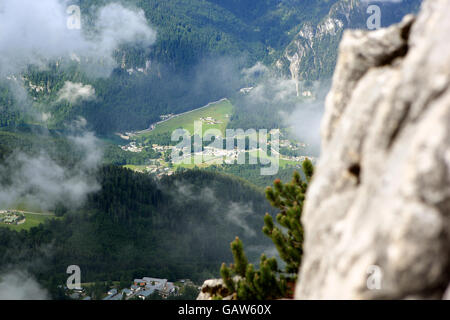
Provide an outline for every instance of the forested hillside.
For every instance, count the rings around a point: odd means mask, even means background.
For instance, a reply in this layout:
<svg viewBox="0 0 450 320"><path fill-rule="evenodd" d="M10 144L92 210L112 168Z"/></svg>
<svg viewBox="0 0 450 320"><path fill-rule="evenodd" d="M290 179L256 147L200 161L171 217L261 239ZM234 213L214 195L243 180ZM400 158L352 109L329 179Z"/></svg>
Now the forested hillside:
<svg viewBox="0 0 450 320"><path fill-rule="evenodd" d="M26 271L47 288L54 298L63 298L58 287L65 283L67 265L78 265L82 269L82 282L129 281L143 276L200 281L218 276L220 264L232 260L228 244L238 236L244 243L250 262L257 261L263 251L273 256L273 243L261 233L265 212L274 215L274 210L265 199L263 189L277 178L288 181L306 157L317 157L320 142L314 138L318 131L322 105L336 61L338 44L345 28L364 27L367 18L366 3L353 0L72 0L65 2L47 1L60 6L63 30L54 30L46 12L36 12L37 22L11 13L8 22L29 36L25 41L0 41L0 211L29 210L44 215L42 224L15 231L5 224L0 227L0 277L12 270ZM228 163L208 166L180 165L170 159L172 141L171 132L180 127L193 129L192 121L206 123L203 128L238 129L280 129L280 167L275 176L261 176L261 165ZM66 32L66 3L81 6L81 30ZM382 25L387 25L416 9L420 0L405 0L405 7L387 12ZM56 38L57 48L48 48L37 40L41 23L49 35L41 42ZM205 108L225 97L226 108L211 114L203 114ZM247 144L240 149L235 145L233 156L259 154ZM66 37L80 41L79 46L63 42ZM18 0L5 0L13 9ZM148 174L130 171L125 165ZM234 139L248 141L239 134ZM201 107L200 113L192 112L186 112ZM19 21L25 26L16 26L13 21ZM112 3L107 13L101 11ZM107 21L98 17L103 12ZM121 33L129 29L137 32Z"/></svg>
<svg viewBox="0 0 450 320"><path fill-rule="evenodd" d="M318 20L322 14L326 14L334 1L325 1L312 5L314 1L268 1L256 4L250 1L237 2L188 0L157 1L122 0L123 5L142 9L150 26L157 32L156 42L149 47L126 45L114 53L118 66L110 77L102 78L87 76L85 68L77 60L49 62L48 70L33 68L27 70L24 81L25 87L33 98L34 109L53 115L48 121L53 128L60 128L64 122L73 120L77 116L84 116L97 132L103 134L121 131L146 128L152 123L158 121L161 114L184 112L224 97L230 97L244 85L240 74L242 67L249 67L262 60L269 65L282 55L284 49L298 30L300 22L306 19ZM91 86L95 91L95 98L79 101L67 101L58 99L58 94L67 82ZM83 24L88 31L99 7L116 1L103 0L99 1L81 1ZM15 111L6 110L8 105L15 103L17 107L24 102L13 98L5 89L0 94L0 100L5 116L2 126L15 124L12 120L20 120ZM4 82L2 87L7 88L12 80ZM141 73L137 69L146 70Z"/></svg>
<svg viewBox="0 0 450 320"><path fill-rule="evenodd" d="M79 265L83 271L83 282L125 279L129 281L144 274L172 279L189 278L199 281L217 275L218 268L223 261L230 261L229 242L238 236L246 240L247 245L260 247L270 244L261 234L262 218L270 209L261 192L245 182L218 174L194 170L156 182L148 176L115 167L107 166L100 171L102 190L91 196L87 204L81 209L68 211L62 220L51 220L29 231L16 232L0 227L0 243L1 269L13 266L27 270L48 285L64 281L65 267L74 264ZM254 251L251 259L255 259L261 252Z"/></svg>
<svg viewBox="0 0 450 320"><path fill-rule="evenodd" d="M150 45L125 44L113 52L117 65L110 76L99 77L88 76L91 66L86 67L83 60L62 58L58 61L50 61L46 71L42 68L29 68L24 76L24 87L33 98L32 103L34 108L52 116L46 120L52 128L61 128L64 123L80 116L85 117L97 133L105 134L129 130L146 129L163 114L184 112L225 97L232 98L240 88L256 84L242 76L242 70L260 62L280 73L282 77L304 81L321 80L331 77L336 59L337 45L345 28L364 27L368 16L365 11L367 4L346 0L330 0L326 1L304 0L227 1L219 0L202 1L198 0L121 0L125 7L142 9L148 24L156 33L156 42ZM7 89L13 80L4 81L0 81L0 111L4 118L0 121L0 126L12 125L23 118L18 113L24 102L13 97ZM409 12L416 10L421 0L409 0L403 5L383 4L383 25L393 23ZM94 0L80 2L83 22L83 32L89 33L100 7L118 1L106 0ZM69 101L58 98L61 90L68 82L78 85L82 88L92 90L92 97L84 100ZM243 101L237 111L244 109L239 118L235 118L231 125L246 127L250 125L241 119L248 113L247 106L256 103ZM263 106L259 117L252 118L256 127L267 126L265 119L271 119L271 110ZM273 128L280 124L280 119L276 116L268 125ZM330 22L339 24L333 32L326 31Z"/></svg>
<svg viewBox="0 0 450 320"><path fill-rule="evenodd" d="M298 33L291 38L291 43L286 48L284 55L279 62L282 69L288 69L292 77L299 81L316 81L331 78L335 68L338 51L338 46L345 29L371 29L388 26L400 22L405 15L417 12L422 0L380 1L338 0L332 5L329 11L319 20L304 19L301 23L301 27ZM379 26L373 26L375 19L379 21Z"/></svg>

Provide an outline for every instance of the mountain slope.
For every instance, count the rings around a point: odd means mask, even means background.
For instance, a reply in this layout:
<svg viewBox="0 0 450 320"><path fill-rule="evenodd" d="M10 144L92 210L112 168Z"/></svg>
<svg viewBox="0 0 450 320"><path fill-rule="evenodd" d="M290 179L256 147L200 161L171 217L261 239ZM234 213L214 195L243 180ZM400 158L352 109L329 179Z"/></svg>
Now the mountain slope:
<svg viewBox="0 0 450 320"><path fill-rule="evenodd" d="M148 23L157 33L156 42L151 46L123 45L113 53L118 66L108 78L93 78L86 74L85 66L73 60L68 62L64 60L50 62L46 71L41 68L30 68L26 71L24 84L34 106L39 112L53 115L47 120L52 128L60 128L66 122L81 116L87 119L96 132L104 134L147 128L163 114L184 112L225 97L230 97L246 84L241 75L242 68L251 66L261 60L267 65L273 64L284 74L294 79L300 83L330 77L336 61L337 46L345 28L364 27L367 18L365 2L345 0L318 1L314 0L268 0L264 1L180 0L167 1L151 0L121 0L124 7L136 7L143 10ZM9 90L0 90L0 113L6 117L0 123L0 127L22 121L24 117L17 114L22 108L23 101L14 97ZM383 4L383 24L389 24L401 18L404 14L415 10L420 0L404 0L401 5ZM63 101L58 95L67 84L95 92L95 97L81 101ZM117 1L107 0L81 1L82 18L88 30L99 7Z"/></svg>
<svg viewBox="0 0 450 320"><path fill-rule="evenodd" d="M101 169L99 176L102 189L90 197L83 209L71 210L61 219L49 221L28 231L16 232L0 227L0 270L13 266L22 270L30 268L29 272L49 285L57 281L62 284L66 277L65 270L68 265L78 264L82 269L84 282L126 279L131 282L133 278L148 275L173 279L188 278L199 281L216 274L222 262L231 260L229 244L237 235L245 240L248 246L256 248L249 259L256 260L266 245L269 249L270 240L265 238L260 230L265 212L272 212L260 190L242 180L215 173L192 170L157 182L148 176L131 172L121 168L108 166Z"/></svg>
<svg viewBox="0 0 450 320"><path fill-rule="evenodd" d="M310 21L303 22L301 29L291 42L287 47L282 58L277 63L278 68L288 71L292 78L300 83L329 78L333 74L336 62L339 42L345 29L367 29L367 21L371 14L367 12L369 5L377 5L381 10L381 26L385 27L400 21L406 14L417 12L422 0L406 0L399 3L382 3L376 2L372 3L356 0L338 0L331 8L328 14L317 24ZM299 87L296 92L300 95L302 88Z"/></svg>

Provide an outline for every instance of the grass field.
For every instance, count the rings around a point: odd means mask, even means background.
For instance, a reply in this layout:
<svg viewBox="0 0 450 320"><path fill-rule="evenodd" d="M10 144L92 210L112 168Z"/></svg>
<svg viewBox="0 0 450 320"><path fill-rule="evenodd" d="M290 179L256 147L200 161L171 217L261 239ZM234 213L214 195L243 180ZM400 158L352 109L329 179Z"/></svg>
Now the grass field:
<svg viewBox="0 0 450 320"><path fill-rule="evenodd" d="M143 165L125 165L122 167L138 172L144 172L147 166Z"/></svg>
<svg viewBox="0 0 450 320"><path fill-rule="evenodd" d="M48 219L57 219L54 215L50 214L31 213L25 212L24 213L26 219L25 223L18 225L9 225L2 223L0 223L0 227L6 227L10 229L15 231L28 230L39 225Z"/></svg>
<svg viewBox="0 0 450 320"><path fill-rule="evenodd" d="M224 163L223 162L222 157L211 157L195 155L191 157L191 163L181 163L183 162L173 164L175 169L179 167L187 169L192 169L196 167L200 168L204 168L216 163L213 162L218 159L220 160L220 164Z"/></svg>
<svg viewBox="0 0 450 320"><path fill-rule="evenodd" d="M219 102L210 104L209 106L180 115L157 125L154 130L140 134L140 136L146 137L150 137L151 135L172 132L177 129L182 128L189 131L192 135L194 132L194 121L200 121L200 118L205 118L210 117L221 123L209 124L203 122L202 126L203 128L203 134L206 130L213 129L217 129L221 131L224 136L229 119L233 112L234 106L227 100L223 100Z"/></svg>
<svg viewBox="0 0 450 320"><path fill-rule="evenodd" d="M202 168L207 167L211 165L223 164L226 157L219 156L215 157L211 156L192 156L190 164L178 163L174 163L174 168L183 167L181 168L191 169L197 166L197 167ZM249 163L248 157L252 157L257 159L258 163L262 164L261 163L260 159L270 159L274 163L278 162L280 168L284 168L288 166L292 166L299 165L299 162L296 161L286 160L272 156L269 156L265 153L261 151L251 151L247 152L248 156L246 156L246 164ZM270 165L265 163L264 167L268 167Z"/></svg>
<svg viewBox="0 0 450 320"><path fill-rule="evenodd" d="M299 162L290 160L286 160L279 158L278 159L274 156L268 156L265 152L259 151L251 151L249 153L251 157L256 157L254 158L260 159L264 158L265 159L269 159L273 162L279 161L279 167L282 168L286 167L287 166L294 166L299 164ZM264 165L267 166L269 165Z"/></svg>
<svg viewBox="0 0 450 320"><path fill-rule="evenodd" d="M176 116L164 122L159 123L152 131L146 130L135 133L141 138L149 138L153 135L158 135L171 133L177 129L182 128L188 131L191 135L194 134L194 121L201 121L201 118L205 119L209 117L214 119L217 123L213 124L209 124L202 120L202 126L203 134L210 129L218 129L225 138L226 128L234 111L234 107L229 100L225 99L220 101L212 103L202 108ZM193 156L190 163L173 163L172 171L180 167L182 168L191 169L195 167L204 168L214 164L223 164L225 159L220 156ZM271 161L279 160L280 169L287 166L298 165L298 162L280 159L276 159L272 156ZM144 172L146 166L125 165L125 167L135 171ZM258 151L250 151L247 156L258 157ZM268 158L267 154L261 153L261 158ZM257 140L257 136L250 136L250 140ZM236 135L236 138L244 138L245 136ZM164 162L160 162L163 166L168 165ZM269 165L263 165L265 168Z"/></svg>

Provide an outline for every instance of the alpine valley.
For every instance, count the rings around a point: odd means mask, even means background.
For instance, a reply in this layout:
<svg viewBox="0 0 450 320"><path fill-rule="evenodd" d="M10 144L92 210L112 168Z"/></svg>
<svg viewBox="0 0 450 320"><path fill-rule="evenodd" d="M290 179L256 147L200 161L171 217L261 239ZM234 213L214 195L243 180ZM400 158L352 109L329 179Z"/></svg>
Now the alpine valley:
<svg viewBox="0 0 450 320"><path fill-rule="evenodd" d="M3 0L0 4L0 299L12 295L20 299L195 299L204 280L220 277L221 262L231 262L233 258L229 243L237 237L245 243L249 262L258 262L261 254L281 260L273 243L261 230L266 214L274 218L278 211L265 197L264 189L276 180L291 181L294 171L300 171L305 160L316 163L320 153L319 125L337 61L339 44L345 29L366 29L373 14L368 8L375 4L381 11L380 28L402 21L405 15L418 12L421 0L386 1L332 0L61 0ZM191 162L175 161L173 155L182 151L172 133L182 128L192 140L208 131L218 132L214 139L203 139L201 145L189 144L195 154ZM67 287L67 268L74 265L80 267L82 288L74 291ZM261 169L273 163L276 156L279 162L276 174L261 176ZM232 148L224 151L216 136L231 137ZM279 134L279 151L273 148L273 137ZM267 131L264 142L253 132ZM195 123L203 125L200 133L195 132ZM264 158L262 149L269 149Z"/></svg>

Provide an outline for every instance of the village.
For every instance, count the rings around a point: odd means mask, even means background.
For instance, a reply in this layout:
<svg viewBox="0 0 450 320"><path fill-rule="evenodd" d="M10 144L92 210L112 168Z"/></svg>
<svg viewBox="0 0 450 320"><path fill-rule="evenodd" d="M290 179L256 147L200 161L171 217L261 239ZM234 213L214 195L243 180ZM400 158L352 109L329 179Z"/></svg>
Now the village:
<svg viewBox="0 0 450 320"><path fill-rule="evenodd" d="M222 122L211 117L202 118L204 117L200 118L200 122L201 121L204 123L212 125L219 124L223 123ZM226 115L227 117L229 116L227 115Z"/></svg>
<svg viewBox="0 0 450 320"><path fill-rule="evenodd" d="M129 289L127 288L123 289L119 292L116 288L111 289L108 294L103 300L127 300L137 298L142 300L146 300L149 296L156 293L166 300L170 295L175 295L179 289L179 288L172 283L165 279L145 277L141 279L135 279L133 283Z"/></svg>
<svg viewBox="0 0 450 320"><path fill-rule="evenodd" d="M187 287L194 287L198 289L190 279L183 279L176 282L177 283L170 282L166 279L146 277L134 279L134 280L129 288L123 288L121 289L117 286L112 286L108 291L104 293L104 297L100 300L109 301L132 300L148 300L157 298L166 299L180 295L181 289ZM73 300L92 300L92 297L88 295L87 286L71 290L69 290L64 286L68 297Z"/></svg>
<svg viewBox="0 0 450 320"><path fill-rule="evenodd" d="M173 166L172 167L169 162L169 165L170 166L165 165L161 160L150 160L150 164L146 166L144 170L141 172L146 173L147 173L154 176L159 179L160 179L164 176L170 176L174 174L175 172Z"/></svg>
<svg viewBox="0 0 450 320"><path fill-rule="evenodd" d="M25 215L22 213L17 211L11 210L0 210L0 223L3 223L9 225L19 225L25 223L26 219Z"/></svg>
<svg viewBox="0 0 450 320"><path fill-rule="evenodd" d="M185 152L182 147L165 145L154 144L150 145L153 150L162 156L158 159L149 159L148 163L145 167L135 168L135 170L153 175L159 178L172 175L175 173L174 167L185 164L198 164L205 165L242 163L245 159L247 153L253 156L257 156L258 152L263 153L271 146L271 141L264 141L266 147L253 145L247 146L239 144L230 150L214 146L214 143L203 147L202 150L195 152ZM287 139L283 139L279 141L279 147L291 151L300 151L308 146L303 143L295 143ZM300 163L306 159L306 156L300 155L290 155L282 154L280 149L278 153L274 148L272 152L274 156L286 161ZM137 153L143 152L148 146L136 141L132 141L126 145L120 147L125 151ZM213 123L217 123L217 120L211 117L200 118L201 122ZM277 134L282 135L279 129L269 131L272 134ZM175 158L171 158L173 154L179 155Z"/></svg>

